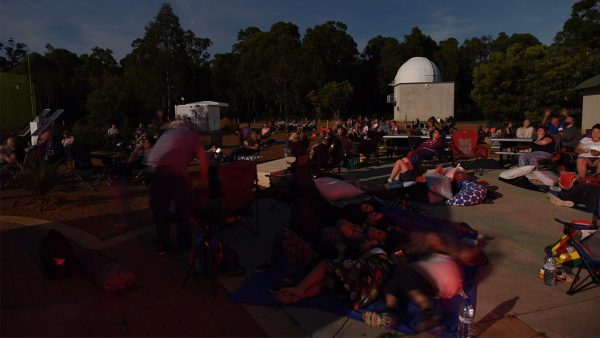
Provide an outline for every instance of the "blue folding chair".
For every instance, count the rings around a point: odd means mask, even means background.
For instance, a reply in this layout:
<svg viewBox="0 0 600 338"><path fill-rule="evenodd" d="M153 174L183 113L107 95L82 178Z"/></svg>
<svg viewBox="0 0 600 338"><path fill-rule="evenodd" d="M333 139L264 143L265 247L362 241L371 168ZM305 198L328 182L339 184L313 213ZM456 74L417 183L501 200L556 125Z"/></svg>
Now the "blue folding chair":
<svg viewBox="0 0 600 338"><path fill-rule="evenodd" d="M586 241L600 240L600 232L597 225L585 225L562 221L558 219L554 219L565 226L565 230L564 232L569 238L569 242L580 256L581 262L570 287L566 294L573 295L577 293L591 288L592 284L600 285L600 260L594 260L591 256L589 251L586 247ZM580 241L571 235L577 230L596 230L593 234ZM580 280L580 274L583 269L587 271L588 275L584 278Z"/></svg>

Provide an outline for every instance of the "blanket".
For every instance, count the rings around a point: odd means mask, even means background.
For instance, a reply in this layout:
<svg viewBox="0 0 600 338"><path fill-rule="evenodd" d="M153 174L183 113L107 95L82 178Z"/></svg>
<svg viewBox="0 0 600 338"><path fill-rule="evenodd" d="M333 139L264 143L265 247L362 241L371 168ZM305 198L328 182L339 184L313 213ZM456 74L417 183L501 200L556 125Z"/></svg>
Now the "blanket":
<svg viewBox="0 0 600 338"><path fill-rule="evenodd" d="M250 275L243 285L230 296L229 300L236 303L276 307L282 306L276 300L274 295L267 288L276 284L284 277L285 263L282 259L275 269ZM349 300L342 299L331 291L325 291L314 297L307 299L291 305L295 306L313 308L362 321L362 315L364 311L384 309L384 302L380 300L360 310L353 310ZM444 329L443 336L450 337L455 337L458 320L458 312L462 303L463 299L460 295L455 295L452 299L436 301L436 312L442 317ZM420 312L417 306L411 303L398 324L393 328L397 331L407 334L416 334L415 326L420 321ZM476 301L476 275L479 269L473 266L465 266L464 271L465 280L463 288L471 300Z"/></svg>
<svg viewBox="0 0 600 338"><path fill-rule="evenodd" d="M465 239L477 239L478 233L466 224L434 219L410 211L397 208L385 208L381 211L396 224L402 224L407 231L433 231L441 234L450 242L458 243ZM239 289L230 297L231 301L239 303L267 306L280 306L271 292L267 289L281 281L284 275L285 263L282 259L276 269L251 275ZM308 307L330 312L358 320L362 320L362 312L370 310L379 310L384 308L384 304L381 300L372 304L365 308L358 311L353 310L350 301L341 299L330 291L325 291L316 296L299 302L293 306ZM461 296L455 295L452 299L444 300L438 300L436 304L436 310L443 319L444 329L444 336L455 336L458 318L458 312L463 300ZM463 273L464 280L463 289L472 301L476 304L476 276L480 266L488 262L486 256L481 252L483 259L479 259L477 265L465 265ZM415 326L420 320L420 312L415 304L409 304L407 309L399 324L394 327L395 330L408 334L416 334Z"/></svg>

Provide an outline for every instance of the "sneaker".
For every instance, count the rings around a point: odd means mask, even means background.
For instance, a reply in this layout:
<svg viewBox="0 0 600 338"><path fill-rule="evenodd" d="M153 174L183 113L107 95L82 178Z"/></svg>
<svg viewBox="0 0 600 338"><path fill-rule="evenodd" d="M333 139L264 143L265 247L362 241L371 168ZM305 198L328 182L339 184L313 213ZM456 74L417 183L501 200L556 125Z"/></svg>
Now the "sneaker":
<svg viewBox="0 0 600 338"><path fill-rule="evenodd" d="M548 197L551 203L557 206L569 207L573 207L575 202L563 200L557 197L551 193L547 193L547 197Z"/></svg>
<svg viewBox="0 0 600 338"><path fill-rule="evenodd" d="M273 269L276 265L276 264L269 262L265 262L265 263L255 266L253 269L254 272L262 272L267 271Z"/></svg>

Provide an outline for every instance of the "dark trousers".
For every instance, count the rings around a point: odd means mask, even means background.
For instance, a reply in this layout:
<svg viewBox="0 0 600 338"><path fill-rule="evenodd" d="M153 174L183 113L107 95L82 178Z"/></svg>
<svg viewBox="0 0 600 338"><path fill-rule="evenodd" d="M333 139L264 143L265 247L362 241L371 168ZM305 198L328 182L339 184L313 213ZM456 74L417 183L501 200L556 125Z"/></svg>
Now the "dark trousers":
<svg viewBox="0 0 600 338"><path fill-rule="evenodd" d="M600 187L592 184L585 184L581 183L576 185L571 189L561 191L559 195L560 199L568 200L572 201L577 204L584 204L590 212L597 215L600 214L600 210L597 209L600 208Z"/></svg>
<svg viewBox="0 0 600 338"><path fill-rule="evenodd" d="M413 153L411 159L411 163L413 167L413 168L417 168L421 163L424 160L431 160L434 156L434 152L430 151L426 149L421 150Z"/></svg>
<svg viewBox="0 0 600 338"><path fill-rule="evenodd" d="M169 246L170 242L170 233L169 229L170 219L170 206L172 201L175 206L175 218L177 226L177 242L179 249L186 250L190 248L191 244L191 237L189 223L189 219L191 212L192 193L188 181L182 174L176 173L164 168L159 167L153 170L150 188L150 207L153 213L156 230L156 234L159 245Z"/></svg>

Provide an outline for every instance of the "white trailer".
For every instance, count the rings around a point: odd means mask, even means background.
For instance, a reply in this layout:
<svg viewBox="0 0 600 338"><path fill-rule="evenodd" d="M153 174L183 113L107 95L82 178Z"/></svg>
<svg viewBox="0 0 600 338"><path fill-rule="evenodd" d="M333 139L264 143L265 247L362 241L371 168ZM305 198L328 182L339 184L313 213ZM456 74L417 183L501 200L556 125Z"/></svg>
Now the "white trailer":
<svg viewBox="0 0 600 338"><path fill-rule="evenodd" d="M220 119L221 113L226 113L228 108L228 104L219 102L209 101L203 101L199 102L191 103L180 105L175 105L175 114L181 116L182 118L189 117L191 118L192 125L198 130L202 132L214 132L220 130Z"/></svg>

